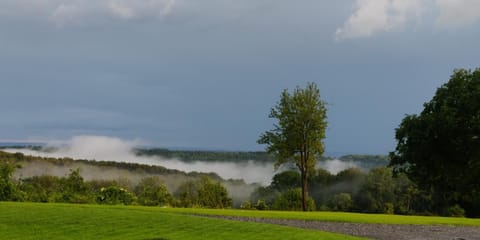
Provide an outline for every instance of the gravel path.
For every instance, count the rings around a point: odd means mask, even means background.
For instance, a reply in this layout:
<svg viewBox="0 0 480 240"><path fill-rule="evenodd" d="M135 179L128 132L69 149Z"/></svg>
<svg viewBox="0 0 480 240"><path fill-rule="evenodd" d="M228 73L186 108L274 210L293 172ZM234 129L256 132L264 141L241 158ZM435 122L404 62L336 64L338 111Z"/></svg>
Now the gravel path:
<svg viewBox="0 0 480 240"><path fill-rule="evenodd" d="M255 222L282 225L331 232L382 240L480 240L480 227L453 226L441 225L400 225L378 224L346 223L297 220L270 219L260 218L237 217L227 216L206 216L211 217L220 218L229 220Z"/></svg>

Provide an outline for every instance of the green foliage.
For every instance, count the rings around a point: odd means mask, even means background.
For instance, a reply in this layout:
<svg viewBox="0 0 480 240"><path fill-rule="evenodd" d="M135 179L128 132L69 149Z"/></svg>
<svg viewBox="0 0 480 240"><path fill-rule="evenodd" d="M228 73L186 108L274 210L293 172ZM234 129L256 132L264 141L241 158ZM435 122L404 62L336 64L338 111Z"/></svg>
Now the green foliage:
<svg viewBox="0 0 480 240"><path fill-rule="evenodd" d="M240 205L240 209L244 209L248 210L253 209L253 207L250 201L248 200L244 202Z"/></svg>
<svg viewBox="0 0 480 240"><path fill-rule="evenodd" d="M201 181L198 190L198 203L201 207L214 208L230 208L232 205L232 199L228 195L226 188L221 185L221 184L217 182L213 182L210 178L204 177Z"/></svg>
<svg viewBox="0 0 480 240"><path fill-rule="evenodd" d="M4 201L13 200L15 197L16 188L12 178L12 176L15 170L16 166L9 162L4 162L0 161L0 201Z"/></svg>
<svg viewBox="0 0 480 240"><path fill-rule="evenodd" d="M350 194L348 193L340 193L335 195L334 195L329 205L330 209L334 210L335 211L344 211L344 212L348 211L352 208L353 202Z"/></svg>
<svg viewBox="0 0 480 240"><path fill-rule="evenodd" d="M280 195L275 201L273 205L273 209L280 210L294 211L298 211L303 210L302 201L302 190L299 188L293 188L285 191L280 194ZM308 197L307 202L307 210L310 211L314 211L315 209L315 204L312 198Z"/></svg>
<svg viewBox="0 0 480 240"><path fill-rule="evenodd" d="M135 187L135 192L138 199L138 203L141 205L150 206L166 206L171 202L172 198L166 187L163 182L159 177L147 177L142 179L140 183Z"/></svg>
<svg viewBox="0 0 480 240"><path fill-rule="evenodd" d="M135 200L135 196L131 193L126 190L126 189L116 186L108 186L110 187L102 188L97 196L97 203L102 204L117 205L121 204L125 205L129 205L133 203Z"/></svg>
<svg viewBox="0 0 480 240"><path fill-rule="evenodd" d="M22 179L20 185L19 184L20 191L24 193L24 200L32 202L54 202L58 199L61 199L61 195L62 191L61 187L62 181L59 177L51 176L34 176L26 179Z"/></svg>
<svg viewBox="0 0 480 240"><path fill-rule="evenodd" d="M261 186L256 189L255 190L250 196L251 202L255 202L262 201L267 207L268 209L268 206L272 206L274 201L280 194L280 192L275 189L271 186L265 187Z"/></svg>
<svg viewBox="0 0 480 240"><path fill-rule="evenodd" d="M94 202L94 197L89 190L87 185L84 181L82 176L80 174L80 169L70 170L70 173L67 178L61 179L61 183L60 188L61 194L60 199L57 199L58 202L77 203L90 203Z"/></svg>
<svg viewBox="0 0 480 240"><path fill-rule="evenodd" d="M177 190L176 194L175 195L178 201L178 206L183 207L194 207L198 206L198 183L195 181L189 180L191 181L186 181L181 184Z"/></svg>
<svg viewBox="0 0 480 240"><path fill-rule="evenodd" d="M370 172L367 176L365 181L360 190L361 194L357 195L357 202L359 210L366 212L379 213L393 213L392 205L395 200L395 196L394 191L395 187L391 168L378 168L370 171Z"/></svg>
<svg viewBox="0 0 480 240"><path fill-rule="evenodd" d="M447 211L446 216L451 217L464 217L465 215L465 210L462 208L457 204L453 206L448 208Z"/></svg>
<svg viewBox="0 0 480 240"><path fill-rule="evenodd" d="M259 199L255 205L255 209L258 210L266 210L268 209L268 205L266 204L265 200L261 199Z"/></svg>
<svg viewBox="0 0 480 240"><path fill-rule="evenodd" d="M457 204L464 208L468 216L480 216L480 205L474 200L476 195L480 190L480 138L480 69L473 70L455 70L449 81L438 89L430 102L425 103L423 111L418 115L407 115L396 130L397 145L395 151L390 153L391 164L398 171L406 172L411 179L423 190L432 194L433 205L437 213L449 206Z"/></svg>
<svg viewBox="0 0 480 240"><path fill-rule="evenodd" d="M277 167L288 162L293 162L299 170L301 175L302 191L302 210L307 211L307 182L308 176L314 169L317 159L320 159L324 151L323 139L325 138L325 130L327 126L326 103L320 99L320 92L315 83L309 83L305 89L297 87L291 95L286 89L282 92L280 100L276 106L272 108L269 117L279 121L272 130L266 132L259 137L258 144L267 144L267 152L274 155L276 160L275 165Z"/></svg>
<svg viewBox="0 0 480 240"><path fill-rule="evenodd" d="M177 191L176 196L179 201L179 205L183 207L194 207L217 208L230 208L232 205L232 199L228 195L226 188L219 183L213 181L207 177L203 177L200 182L189 181L185 182L181 185Z"/></svg>
<svg viewBox="0 0 480 240"><path fill-rule="evenodd" d="M271 186L276 190L280 192L284 191L291 188L297 188L301 186L301 177L298 171L291 170L287 170L280 173L278 173L273 176Z"/></svg>

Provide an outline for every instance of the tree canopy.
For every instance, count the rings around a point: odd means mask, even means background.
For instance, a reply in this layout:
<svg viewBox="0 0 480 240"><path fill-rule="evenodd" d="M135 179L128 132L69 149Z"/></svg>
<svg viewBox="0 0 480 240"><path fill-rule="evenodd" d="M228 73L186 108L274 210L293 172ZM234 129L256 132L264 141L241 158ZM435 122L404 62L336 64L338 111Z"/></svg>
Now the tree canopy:
<svg viewBox="0 0 480 240"><path fill-rule="evenodd" d="M418 115L407 115L396 130L397 145L395 151L390 153L391 164L398 171L403 171L425 191L431 194L438 211L443 211L457 204L467 210L467 215L474 216L480 216L480 169L480 69L472 70L455 70L449 81L438 89L430 102L425 103L423 111Z"/></svg>
<svg viewBox="0 0 480 240"><path fill-rule="evenodd" d="M276 159L275 166L277 167L288 162L293 162L300 171L302 184L302 210L307 211L307 181L309 173L313 171L317 160L321 157L324 152L324 145L325 131L327 126L326 103L320 99L320 92L315 83L308 83L305 89L298 87L290 94L286 89L282 92L280 100L275 107L271 109L269 117L278 120L273 129L262 134L257 142L260 144L267 144L267 152L274 155Z"/></svg>

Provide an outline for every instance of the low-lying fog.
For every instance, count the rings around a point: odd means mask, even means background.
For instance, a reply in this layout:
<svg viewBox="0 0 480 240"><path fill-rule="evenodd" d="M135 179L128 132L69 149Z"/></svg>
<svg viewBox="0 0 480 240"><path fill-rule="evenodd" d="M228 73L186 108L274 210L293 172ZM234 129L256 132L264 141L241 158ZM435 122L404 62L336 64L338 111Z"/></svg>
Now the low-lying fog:
<svg viewBox="0 0 480 240"><path fill-rule="evenodd" d="M167 159L157 156L139 156L134 153L134 149L143 142L135 140L133 141L110 137L100 136L77 136L61 144L50 145L54 151L37 151L29 149L5 149L2 151L13 152L20 152L26 155L57 158L68 157L74 159L79 159L136 163L140 164L157 165L172 169L188 172L214 172L224 179L242 179L247 183L260 183L266 185L270 184L272 178L275 173L272 162L261 163L257 161L229 162L216 162L199 160L186 162L179 159ZM334 174L347 168L357 166L351 162L344 162L336 159L332 160L322 161L317 164L317 167L323 168Z"/></svg>

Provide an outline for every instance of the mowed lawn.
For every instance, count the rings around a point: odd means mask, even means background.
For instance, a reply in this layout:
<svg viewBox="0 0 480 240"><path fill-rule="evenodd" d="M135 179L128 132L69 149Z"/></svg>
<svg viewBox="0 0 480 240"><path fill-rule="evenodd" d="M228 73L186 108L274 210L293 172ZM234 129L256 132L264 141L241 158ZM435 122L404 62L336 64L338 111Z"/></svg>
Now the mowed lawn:
<svg viewBox="0 0 480 240"><path fill-rule="evenodd" d="M330 233L274 225L231 221L185 215L182 211L174 212L155 207L82 205L64 204L18 203L6 202L0 202L0 239L81 239L134 239L143 240L190 239L224 239L235 240L262 239L266 240L273 239L340 239L353 240L362 238Z"/></svg>
<svg viewBox="0 0 480 240"><path fill-rule="evenodd" d="M424 216L411 216L397 215L375 214L350 213L340 212L325 212L321 211L315 212L297 212L275 211L240 210L230 209L223 210L213 209L183 208L166 208L160 210L169 213L198 214L203 215L217 215L247 217L282 219L305 220L327 221L334 222L366 223L373 224L404 224L427 225L448 225L471 226L480 226L480 219L444 217Z"/></svg>

